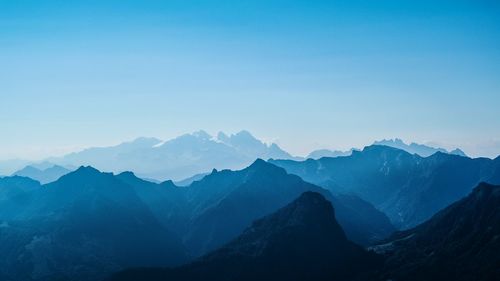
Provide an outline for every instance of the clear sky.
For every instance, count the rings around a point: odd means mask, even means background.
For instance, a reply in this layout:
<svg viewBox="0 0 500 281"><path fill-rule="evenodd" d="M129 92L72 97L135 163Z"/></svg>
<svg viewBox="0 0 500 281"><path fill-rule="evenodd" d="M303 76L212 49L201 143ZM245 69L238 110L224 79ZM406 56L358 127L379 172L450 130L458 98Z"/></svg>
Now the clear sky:
<svg viewBox="0 0 500 281"><path fill-rule="evenodd" d="M267 141L275 141L288 151L300 155L316 148L333 148L344 149L366 145L377 139L399 137L409 141L438 143L446 148L459 146L472 156L497 156L500 152L500 1L379 0L313 1L275 0L147 1L50 1L0 0L0 158L38 158L88 146L108 145L142 136L153 136L165 139L200 129L213 133L221 130L231 133L244 128Z"/></svg>

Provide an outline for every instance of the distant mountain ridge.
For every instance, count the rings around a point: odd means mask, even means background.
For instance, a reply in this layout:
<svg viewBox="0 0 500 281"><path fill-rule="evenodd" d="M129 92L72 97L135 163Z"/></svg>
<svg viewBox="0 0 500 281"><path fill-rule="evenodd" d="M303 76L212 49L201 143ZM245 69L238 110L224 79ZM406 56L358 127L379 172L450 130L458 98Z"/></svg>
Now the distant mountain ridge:
<svg viewBox="0 0 500 281"><path fill-rule="evenodd" d="M171 181L156 183L137 178L132 172L124 172L117 175L101 172L89 166L83 166L51 183L42 185L37 181L19 176L0 178L0 253L0 280L40 281L51 280L96 280L109 273L130 267L151 266L174 266L216 249L238 236L253 220L271 213L288 204L304 192L313 191L321 193L335 206L337 219L344 229L348 239L367 245L388 236L395 230L388 218L368 203L356 197L332 196L328 191L306 182L294 175L287 174L285 170L259 159L247 168L236 171L225 170L213 172L188 186L178 187Z"/></svg>
<svg viewBox="0 0 500 281"><path fill-rule="evenodd" d="M442 148L437 148L426 145L420 144L414 142L407 144L398 138L393 139L386 139L379 141L375 141L373 145L383 145L392 147L404 150L412 154L418 154L419 156L426 157L430 156L437 152L445 153L467 157L467 156L461 149L457 148L451 151L447 151L446 149Z"/></svg>
<svg viewBox="0 0 500 281"><path fill-rule="evenodd" d="M317 160L309 159L305 161L279 160L270 160L271 163L284 168L291 174L295 174L307 181L323 187L334 193L354 193L369 202L389 216L394 225L403 228L410 228L424 221L441 209L466 195L480 182L485 181L495 184L500 183L500 159L476 158L476 159L438 152L428 157L423 157L392 147L377 145L365 147L362 151L354 151L351 156L330 158L322 158Z"/></svg>
<svg viewBox="0 0 500 281"><path fill-rule="evenodd" d="M37 168L33 165L28 165L22 169L13 173L13 176L19 176L28 177L38 181L43 184L49 183L54 181L58 179L62 176L72 171L62 166L57 165L53 165L49 167L42 169Z"/></svg>
<svg viewBox="0 0 500 281"><path fill-rule="evenodd" d="M196 175L209 173L213 168L220 169L241 169L249 165L258 158L267 159L305 160L309 158L316 159L328 157L350 156L353 151L360 151L354 147L347 151L323 149L314 150L305 157L294 156L282 149L275 143L268 144L256 138L249 132L244 130L230 136L220 131L215 137L201 130L165 141L155 138L140 137L132 141L122 143L114 146L89 148L60 157L46 158L43 163L25 160L16 160L0 161L0 175L10 175L28 165L44 171L55 164L73 170L80 166L90 165L104 171L117 173L125 171L133 171L140 177L160 181L170 179L178 182ZM400 139L376 141L375 144L385 145L405 150L411 154L415 154L425 157L437 152L467 156L458 148L452 151L414 143L406 144ZM189 180L181 184L190 183Z"/></svg>
<svg viewBox="0 0 500 281"><path fill-rule="evenodd" d="M52 158L47 160L62 165L70 165L75 166L90 165L104 171L119 173L125 171L133 171L140 177L158 180L182 180L197 174L206 173L214 169L240 169L249 165L257 158L267 159L271 158L282 159L296 159L277 145L273 143L268 145L252 136L247 130L229 136L222 132L216 137L212 136L204 131L200 131L190 134L186 134L164 142L155 138L139 138L133 141L109 147L91 148L78 152L72 153L60 158Z"/></svg>
<svg viewBox="0 0 500 281"><path fill-rule="evenodd" d="M357 150L353 148L348 151L331 150L325 149L321 149L312 151L306 158L309 159L319 159L325 157L333 157L346 156L350 156L352 153L352 151Z"/></svg>
<svg viewBox="0 0 500 281"><path fill-rule="evenodd" d="M448 151L442 148L436 148L431 146L420 144L414 142L407 144L402 140L398 138L393 139L384 139L380 141L375 141L372 145L382 145L397 148L406 151L411 154L416 154L422 157L427 157L433 155L434 153L439 152L468 157L463 151L458 148ZM360 151L360 149L352 148L350 150L346 151L323 149L319 149L311 152L305 159L314 159L316 160L325 157L329 157L350 156L353 151Z"/></svg>

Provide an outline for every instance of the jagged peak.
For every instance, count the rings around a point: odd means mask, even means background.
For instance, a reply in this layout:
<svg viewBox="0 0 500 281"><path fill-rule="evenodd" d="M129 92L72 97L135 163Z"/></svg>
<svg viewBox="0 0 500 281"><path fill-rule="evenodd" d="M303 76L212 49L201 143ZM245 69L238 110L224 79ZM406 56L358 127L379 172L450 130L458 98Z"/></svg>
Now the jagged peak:
<svg viewBox="0 0 500 281"><path fill-rule="evenodd" d="M253 234L259 229L268 232L273 232L282 229L299 226L309 230L310 228L323 227L329 228L331 232L328 233L331 239L339 241L347 241L345 234L335 219L335 212L332 204L317 192L308 191L303 193L290 203L273 213L254 222L251 227L244 232L243 236L249 235L247 238L254 239ZM335 227L330 229L328 225Z"/></svg>
<svg viewBox="0 0 500 281"><path fill-rule="evenodd" d="M256 172L260 173L267 172L271 172L275 174L279 174L283 175L287 174L286 170L262 159L258 158L251 165L244 169L243 170L243 171L255 173Z"/></svg>
<svg viewBox="0 0 500 281"><path fill-rule="evenodd" d="M379 141L375 141L374 144L377 145L383 145L388 143L392 144L403 145L408 145L400 138L395 138L391 139L384 139Z"/></svg>
<svg viewBox="0 0 500 281"><path fill-rule="evenodd" d="M117 177L130 178L135 178L140 179L133 173L135 172L129 171L125 171L123 172L122 172L118 174L117 173Z"/></svg>
<svg viewBox="0 0 500 281"><path fill-rule="evenodd" d="M264 160L260 158L258 158L247 168L253 169L257 169L269 167L274 167L278 168L278 167L272 164L267 162Z"/></svg>
<svg viewBox="0 0 500 281"><path fill-rule="evenodd" d="M177 187L177 185L171 180L167 180L162 182L161 181L160 186L167 187Z"/></svg>
<svg viewBox="0 0 500 281"><path fill-rule="evenodd" d="M466 157L467 157L467 156L464 151L458 148L454 148L456 149L450 151L449 153L455 155Z"/></svg>
<svg viewBox="0 0 500 281"><path fill-rule="evenodd" d="M105 174L95 168L91 166L80 166L79 168L74 171L69 173L62 177L61 178L75 177L86 176L98 176L104 174Z"/></svg>

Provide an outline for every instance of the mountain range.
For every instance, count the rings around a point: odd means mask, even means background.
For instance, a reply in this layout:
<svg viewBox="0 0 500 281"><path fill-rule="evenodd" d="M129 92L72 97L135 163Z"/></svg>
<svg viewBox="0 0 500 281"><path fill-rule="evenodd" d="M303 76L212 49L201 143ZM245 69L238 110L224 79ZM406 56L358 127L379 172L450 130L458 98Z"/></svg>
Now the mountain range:
<svg viewBox="0 0 500 281"><path fill-rule="evenodd" d="M180 264L189 259L180 239L158 222L148 207L136 194L133 188L115 178L112 174L102 173L90 167L83 167L62 177L57 181L44 185L30 179L16 176L0 179L0 205L2 209L0 213L0 251L2 255L0 262L0 280L98 280L113 272L124 268L136 266L166 266Z"/></svg>
<svg viewBox="0 0 500 281"><path fill-rule="evenodd" d="M229 136L220 131L215 137L203 131L189 133L170 140L165 141L155 138L138 138L132 141L109 147L94 147L60 157L51 157L41 162L21 160L0 161L0 174L8 175L29 166L42 170L58 165L70 170L74 170L80 166L90 165L102 171L118 173L125 171L134 171L139 177L159 181L170 179L186 185L194 175L207 174L213 169L241 169L249 165L257 158L266 159L285 159L292 160L319 159L323 157L332 157L349 156L360 149L353 148L347 151L322 149L313 151L306 157L293 156L273 143L267 144L256 138L246 130ZM413 143L407 145L400 139L376 141L375 144L390 146L404 150L410 153L426 157L438 152L454 154L465 156L463 152L458 149L449 152L444 149ZM42 182L47 182L43 177L39 177Z"/></svg>
<svg viewBox="0 0 500 281"><path fill-rule="evenodd" d="M254 222L236 238L227 244L187 265L171 268L139 268L125 270L111 276L110 281L159 280L354 280L439 280L480 281L499 280L500 273L500 187L481 182L469 195L439 212L426 222L412 229L396 233L381 243L365 250L349 241L336 221L334 207L319 193L305 192L292 202L279 210Z"/></svg>
<svg viewBox="0 0 500 281"><path fill-rule="evenodd" d="M500 280L500 186L497 186L481 183L466 197L439 212L426 222L412 229L394 234L389 240L371 248L385 256L386 260L381 280L455 280L459 281L474 280Z"/></svg>
<svg viewBox="0 0 500 281"><path fill-rule="evenodd" d="M500 159L472 158L438 152L427 158L388 146L373 145L346 156L304 160L256 160L246 168L239 170L213 170L209 173L194 176L179 186L172 181L154 182L138 177L132 172L106 173L89 166L83 166L46 184L18 175L0 178L0 280L36 281L41 280L100 280L115 272L125 272L118 277L168 276L173 280L191 280L204 276L213 280L225 279L229 280L249 278L281 280L312 278L316 280L335 278L339 280L438 280L448 274L458 280L494 280L498 263L498 187L483 182L500 183ZM46 169L51 166L47 163L35 169ZM158 269L126 270L145 267ZM396 228L404 229L394 234Z"/></svg>
<svg viewBox="0 0 500 281"><path fill-rule="evenodd" d="M32 179L36 180L43 184L52 182L58 179L62 176L72 171L59 165L53 165L44 169L39 169L32 165L28 165L22 169L13 173L13 176L17 176L28 177Z"/></svg>
<svg viewBox="0 0 500 281"><path fill-rule="evenodd" d="M4 280L53 280L60 279L83 280L95 280L113 272L130 267L151 266L173 266L205 254L220 247L235 238L254 220L278 210L305 192L314 191L322 194L334 204L337 218L349 239L366 246L387 237L395 230L385 215L366 202L354 196L333 196L326 190L304 181L297 176L288 174L283 169L261 160L256 160L251 166L239 171L215 171L186 187L179 187L169 180L158 184L141 179L129 171L119 174L103 173L91 167L81 167L48 184L42 185L37 181L19 176L0 178L0 251L4 254L0 264L0 276Z"/></svg>
<svg viewBox="0 0 500 281"><path fill-rule="evenodd" d="M112 147L91 148L78 152L69 154L60 158L52 158L47 160L63 166L70 165L77 166L90 165L100 170L118 173L124 171L134 171L139 177L161 180L171 179L179 181L197 174L206 173L214 169L241 169L251 164L255 159L260 158L294 159L291 155L284 151L275 144L268 145L255 138L247 130L229 136L221 132L215 138L202 130L191 134L186 134L165 142L155 138L141 138Z"/></svg>
<svg viewBox="0 0 500 281"><path fill-rule="evenodd" d="M423 157L427 157L432 155L438 152L445 153L462 156L466 157L467 156L463 151L458 148L453 149L455 150L448 151L443 148L438 148L413 142L409 144L407 144L398 138L393 139L386 139L379 141L375 141L373 145L383 145L392 147L407 151L411 154L416 154Z"/></svg>
<svg viewBox="0 0 500 281"><path fill-rule="evenodd" d="M427 157L432 155L438 152L462 156L466 157L467 155L461 150L459 148L449 151L443 148L436 147L420 144L414 142L407 144L402 140L398 138L393 139L384 139L380 141L375 141L372 145L382 145L391 147L403 150L411 154L416 154L422 157ZM329 157L350 156L353 151L359 151L359 149L353 148L347 151L336 150L322 149L315 150L310 153L305 159L314 159L316 160L325 157Z"/></svg>
<svg viewBox="0 0 500 281"><path fill-rule="evenodd" d="M115 176L120 180L135 188L137 193L168 229L174 229L179 236L183 238L184 243L192 255L198 256L217 248L238 235L253 220L270 213L285 205L305 191L315 191L324 195L336 206L338 219L345 229L349 238L363 245L368 245L392 233L395 229L384 214L378 211L370 204L355 196L332 196L327 190L306 182L294 175L287 174L284 169L277 167L259 159L247 168L238 171L224 170L220 171L214 170L210 174L186 187L178 188L170 181L158 184L145 181L128 172ZM169 189L163 188L169 185Z"/></svg>
<svg viewBox="0 0 500 281"><path fill-rule="evenodd" d="M352 193L369 202L388 216L396 227L404 229L412 227L428 219L438 211L465 196L480 182L484 181L496 184L500 183L500 156L493 160L486 158L471 158L438 152L428 157L424 157L391 147L378 145L366 146L362 151L354 151L350 156L301 161L285 160L269 160L275 165L285 168L289 173L297 175L306 181L316 184L334 193Z"/></svg>
<svg viewBox="0 0 500 281"><path fill-rule="evenodd" d="M256 220L237 237L220 248L202 257L190 264L174 269L159 268L153 269L134 269L121 272L113 276L110 280L120 281L131 280L270 280L350 280L381 265L381 259L374 254L366 251L361 247L349 241L341 227L335 218L335 212L331 203L318 193L309 191L303 193L295 200L271 214Z"/></svg>

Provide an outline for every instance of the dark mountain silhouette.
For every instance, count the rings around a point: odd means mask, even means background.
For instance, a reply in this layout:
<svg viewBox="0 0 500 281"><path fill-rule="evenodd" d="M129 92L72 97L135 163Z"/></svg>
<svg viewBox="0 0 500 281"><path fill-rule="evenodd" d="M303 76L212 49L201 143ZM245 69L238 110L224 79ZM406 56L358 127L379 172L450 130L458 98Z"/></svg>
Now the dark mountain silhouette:
<svg viewBox="0 0 500 281"><path fill-rule="evenodd" d="M337 210L337 217L350 239L358 243L366 245L388 236L394 231L394 227L390 224L388 218L368 203L354 196L337 197L332 195L326 190L306 182L294 175L287 174L285 170L259 159L247 168L237 171L224 170L219 172L215 170L209 175L187 187L163 189L159 192L152 192L147 198L144 194L146 189L143 185L153 186L153 183L145 183L139 179L125 181L137 190L144 190L138 193L154 213L170 229L175 229L184 240L186 246L194 256L199 256L221 246L237 236L247 226L255 219L271 213L284 206L305 191L313 191L321 193L333 203ZM160 198L176 198L174 200Z"/></svg>
<svg viewBox="0 0 500 281"><path fill-rule="evenodd" d="M114 271L133 266L166 266L179 264L187 260L186 253L178 238L157 221L149 209L136 194L132 187L115 178L112 174L102 173L90 167L81 167L76 171L65 175L55 182L39 187L32 183L22 207L14 211L6 210L16 215L9 217L3 216L0 229L0 251L2 255L0 262L0 276L5 280L97 280ZM2 214L6 207L2 204ZM11 184L8 189L13 189Z"/></svg>
<svg viewBox="0 0 500 281"><path fill-rule="evenodd" d="M0 224L6 220L11 220L21 216L23 212L27 207L27 206L33 199L32 197L35 191L41 187L40 183L30 178L17 176L13 176L11 177L6 177L0 178Z"/></svg>
<svg viewBox="0 0 500 281"><path fill-rule="evenodd" d="M31 165L29 165L24 168L20 170L15 172L13 175L28 177L38 181L43 184L52 182L58 179L62 176L70 172L70 170L58 165L54 165L50 167L43 169L39 169Z"/></svg>
<svg viewBox="0 0 500 281"><path fill-rule="evenodd" d="M326 190L304 181L297 176L288 174L283 169L259 159L247 168L237 171L215 171L186 187L178 187L171 180L159 184L141 179L129 171L120 174L102 173L91 167L82 167L52 183L43 185L28 178L12 177L0 179L0 207L0 249L4 258L0 263L0 276L7 280L53 280L58 278L76 280L92 280L110 272L128 267L147 266L169 266L187 261L189 255L200 256L225 244L235 238L255 219L272 213L289 203L305 191L315 191L322 194L335 205L338 221L345 229L348 239L367 245L386 237L395 231L388 218L368 203L354 196L333 196ZM178 237L182 237L186 250Z"/></svg>
<svg viewBox="0 0 500 281"><path fill-rule="evenodd" d="M166 181L158 184L141 179L137 177L131 172L125 172L116 176L117 179L132 187L139 198L146 204L158 221L162 223L166 228L176 233L179 237L183 237L186 233L191 211L191 207L186 198L185 189L177 186L171 181Z"/></svg>
<svg viewBox="0 0 500 281"><path fill-rule="evenodd" d="M419 156L426 157L430 156L437 152L446 153L452 154L460 156L467 157L467 156L461 149L457 148L451 151L447 151L446 149L432 147L427 145L419 144L413 142L409 144L404 143L401 139L395 138L397 139L392 139L377 141L374 142L374 145L383 145L392 147L404 150L411 154L418 154Z"/></svg>
<svg viewBox="0 0 500 281"><path fill-rule="evenodd" d="M269 160L274 164L284 168L290 173L295 174L307 181L323 187L334 193L354 193L388 215L392 222L397 226L403 228L410 228L424 221L443 208L465 196L480 182L500 183L500 159L479 158L473 159L439 152L425 158L391 147L374 145L365 148L359 152L355 150L351 156L302 161L280 160Z"/></svg>
<svg viewBox="0 0 500 281"><path fill-rule="evenodd" d="M384 243L372 248L388 256L381 280L500 280L500 187L482 183L474 189L470 195L446 208L435 215L428 221L410 230L398 233Z"/></svg>
<svg viewBox="0 0 500 281"><path fill-rule="evenodd" d="M231 242L191 264L175 269L136 269L124 271L113 276L110 280L290 280L349 280L379 265L379 260L377 256L364 250L347 239L342 229L335 219L334 207L321 194L313 192L305 192L300 197L274 213L255 221L239 236Z"/></svg>

